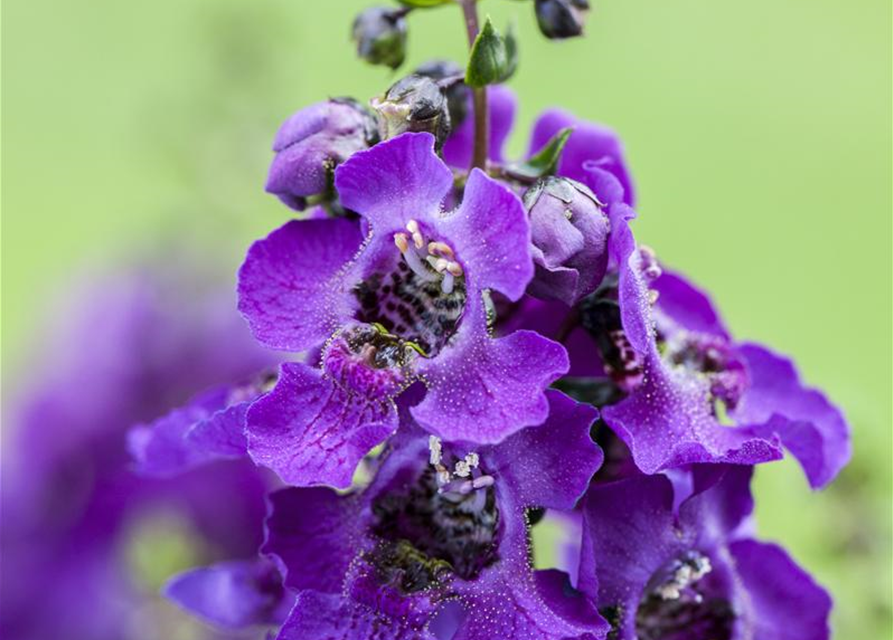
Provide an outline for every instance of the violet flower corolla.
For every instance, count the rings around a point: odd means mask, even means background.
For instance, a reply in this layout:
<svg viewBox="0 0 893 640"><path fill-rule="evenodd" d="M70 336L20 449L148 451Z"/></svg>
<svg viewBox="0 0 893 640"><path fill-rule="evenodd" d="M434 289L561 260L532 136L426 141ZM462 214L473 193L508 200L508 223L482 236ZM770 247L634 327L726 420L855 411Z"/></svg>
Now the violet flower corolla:
<svg viewBox="0 0 893 640"><path fill-rule="evenodd" d="M753 502L749 489L752 467L731 465L697 465L690 471L676 474L673 479L663 474L636 477L591 487L583 503L584 527L579 588L597 598L600 611L613 625L611 637L620 640L820 640L829 638L828 617L832 599L779 545L755 541L749 531Z"/></svg>
<svg viewBox="0 0 893 640"><path fill-rule="evenodd" d="M757 344L734 342L708 297L679 276L664 272L651 249L636 245L627 221L633 214L624 204L612 205L611 257L618 269L615 279L592 297L583 313L583 321L600 342L603 365L628 396L603 411L604 420L630 448L637 467L649 474L694 463L754 464L782 458L784 446L798 459L813 489L826 486L849 460L851 453L849 428L841 412L820 391L804 386L790 360Z"/></svg>
<svg viewBox="0 0 893 640"><path fill-rule="evenodd" d="M530 568L527 511L534 506L558 510L572 509L603 458L588 434L597 411L550 390L547 395L551 412L544 424L519 430L499 444L447 443L421 429L406 406L408 397L419 399L414 390L401 398L401 427L373 462L374 476L367 487L341 495L330 488L287 488L272 494L264 552L275 560L285 576L285 585L298 593L292 612L276 637L280 640L317 637L338 639L391 638L451 638L458 640L510 637L520 639L603 638L608 628L590 601L571 587L566 575L556 570L534 571Z"/></svg>
<svg viewBox="0 0 893 640"><path fill-rule="evenodd" d="M239 273L239 306L259 341L270 348L311 354L311 364L284 363L276 387L248 411L248 448L255 461L273 468L289 484L348 486L359 459L398 428L394 398L417 380L428 389L423 400L411 409L414 418L428 431L447 440L496 443L524 426L542 423L549 411L543 389L567 370L567 356L561 345L527 330L496 338L490 335L486 299L495 291L510 300L520 299L533 274L528 221L519 197L479 170L470 173L460 207L444 213L441 203L453 190L453 173L434 153L434 138L428 133L407 133L356 154L336 170L335 185L343 206L361 215L367 235L359 222L342 218L292 221L253 245Z"/></svg>

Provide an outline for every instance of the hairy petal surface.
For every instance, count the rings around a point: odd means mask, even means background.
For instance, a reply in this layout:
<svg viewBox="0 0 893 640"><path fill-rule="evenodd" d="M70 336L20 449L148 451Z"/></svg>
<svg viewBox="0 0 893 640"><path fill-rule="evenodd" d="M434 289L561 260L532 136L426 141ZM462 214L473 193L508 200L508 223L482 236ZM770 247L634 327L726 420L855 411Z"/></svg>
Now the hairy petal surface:
<svg viewBox="0 0 893 640"><path fill-rule="evenodd" d="M245 316L256 338L267 347L296 352L306 351L319 346L331 335L341 320L350 314L349 298L341 294L343 271L357 252L362 242L362 235L357 222L342 219L292 220L252 245L239 272L238 280L239 310Z"/></svg>
<svg viewBox="0 0 893 640"><path fill-rule="evenodd" d="M274 390L254 404L248 412L247 429L250 455L257 463L270 467L287 483L298 486L329 485L340 488L349 487L356 466L366 453L393 432L397 426L397 415L390 398L371 398L343 390L318 370L300 363L284 363L281 368L280 378Z"/></svg>

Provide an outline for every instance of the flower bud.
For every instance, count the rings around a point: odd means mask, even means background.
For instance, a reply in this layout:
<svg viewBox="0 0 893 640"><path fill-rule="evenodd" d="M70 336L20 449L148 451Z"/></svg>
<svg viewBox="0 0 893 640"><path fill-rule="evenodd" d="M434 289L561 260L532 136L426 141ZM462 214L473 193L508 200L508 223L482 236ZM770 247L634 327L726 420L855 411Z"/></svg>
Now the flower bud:
<svg viewBox="0 0 893 640"><path fill-rule="evenodd" d="M427 77L438 82L455 78L455 82L449 82L444 88L441 82L442 90L447 100L451 127L456 128L463 122L468 113L471 91L463 81L465 70L455 62L448 60L431 60L421 65L413 72L417 75Z"/></svg>
<svg viewBox="0 0 893 640"><path fill-rule="evenodd" d="M588 0L535 0L535 11L540 30L548 39L562 39L582 35L586 15L590 7Z"/></svg>
<svg viewBox="0 0 893 640"><path fill-rule="evenodd" d="M354 153L375 144L379 138L375 119L364 106L354 100L343 98L315 104L295 113L284 122L277 133L273 146L276 155L269 169L266 191L278 196L285 204L296 210L302 210L306 207L308 198L331 194L334 168Z"/></svg>
<svg viewBox="0 0 893 640"><path fill-rule="evenodd" d="M382 7L372 7L363 11L355 18L352 29L352 36L357 45L357 52L360 57L373 64L380 65L385 65L393 69L398 68L403 62L405 57L407 30L405 16L407 10Z"/></svg>
<svg viewBox="0 0 893 640"><path fill-rule="evenodd" d="M435 136L438 151L451 130L451 126L447 100L437 83L429 78L413 74L400 80L390 87L383 97L373 99L372 104L377 113L379 128L383 139L390 139L408 131L413 132L429 132Z"/></svg>
<svg viewBox="0 0 893 640"><path fill-rule="evenodd" d="M540 299L561 301L571 306L595 290L602 280L606 271L608 258L607 241L610 228L609 220L597 198L586 186L570 179L551 176L539 181L524 194L524 203L529 212L535 269L535 277L528 287L528 293Z"/></svg>

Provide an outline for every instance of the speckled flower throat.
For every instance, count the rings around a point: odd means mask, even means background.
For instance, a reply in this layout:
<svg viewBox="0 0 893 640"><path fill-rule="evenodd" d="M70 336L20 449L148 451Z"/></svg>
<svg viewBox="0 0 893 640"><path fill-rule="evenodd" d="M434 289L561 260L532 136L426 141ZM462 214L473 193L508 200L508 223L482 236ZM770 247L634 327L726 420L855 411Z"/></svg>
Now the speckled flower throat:
<svg viewBox="0 0 893 640"><path fill-rule="evenodd" d="M375 522L371 530L387 543L383 548L388 552L378 556L378 565L389 567L392 573L399 568L401 587L408 592L427 586L451 573L467 580L473 579L485 568L498 559L499 517L493 485L495 480L481 469L479 457L474 452L453 460L451 471L439 440L432 436L430 440L430 465L425 467L413 482L395 491L387 493L374 500L372 506Z"/></svg>
<svg viewBox="0 0 893 640"><path fill-rule="evenodd" d="M399 258L390 272L373 274L355 287L355 294L360 304L357 320L379 325L427 357L436 355L457 329L465 306L466 294L463 269L457 261L450 245L442 241L428 240L418 223L411 220L406 227L406 231L394 233L394 242L399 253Z"/></svg>

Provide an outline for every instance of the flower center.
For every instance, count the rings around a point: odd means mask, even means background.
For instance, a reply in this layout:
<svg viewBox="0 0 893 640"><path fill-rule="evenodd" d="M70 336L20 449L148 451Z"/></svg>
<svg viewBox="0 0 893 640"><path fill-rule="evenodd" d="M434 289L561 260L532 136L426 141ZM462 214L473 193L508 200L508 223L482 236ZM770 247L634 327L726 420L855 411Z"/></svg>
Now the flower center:
<svg viewBox="0 0 893 640"><path fill-rule="evenodd" d="M731 640L733 633L735 614L728 600L724 597L716 595L719 585L710 583L709 575L712 570L709 558L696 551L689 551L660 570L650 580L636 613L636 636L638 640Z"/></svg>
<svg viewBox="0 0 893 640"><path fill-rule="evenodd" d="M410 343L417 345L425 356L434 356L455 332L460 322L466 299L465 279L462 267L455 259L452 248L444 242L434 241L427 242L418 224L410 220L405 231L394 234L394 242L401 255L392 272L374 274L357 285L354 291L361 307L356 318L362 322L380 324L389 332Z"/></svg>
<svg viewBox="0 0 893 640"><path fill-rule="evenodd" d="M439 440L431 437L431 466L426 467L414 483L403 490L385 494L373 503L374 533L385 541L409 544L425 561L422 566L438 566L441 561L462 579L472 579L497 559L499 514L493 487L494 479L482 471L477 454L471 453L454 461L452 472L448 470Z"/></svg>

